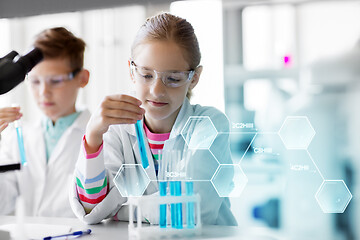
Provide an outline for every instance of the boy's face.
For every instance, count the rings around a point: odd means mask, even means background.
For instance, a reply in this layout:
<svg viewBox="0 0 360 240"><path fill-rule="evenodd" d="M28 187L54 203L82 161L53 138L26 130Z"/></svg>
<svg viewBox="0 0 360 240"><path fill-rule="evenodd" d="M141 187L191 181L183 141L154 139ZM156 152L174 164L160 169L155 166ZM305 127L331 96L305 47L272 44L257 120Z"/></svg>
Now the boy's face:
<svg viewBox="0 0 360 240"><path fill-rule="evenodd" d="M79 88L84 87L87 83L88 78L84 80L83 72L84 70L76 74L73 79L67 75L74 71L70 66L68 59L60 58L62 59L45 59L33 68L33 69L29 74L28 78L32 92L37 104L44 114L48 117L55 123L60 118L76 112L75 105Z"/></svg>
<svg viewBox="0 0 360 240"><path fill-rule="evenodd" d="M169 130L174 122L189 89L195 87L198 79L192 78L194 79L179 87L174 88L166 86L164 84L160 78L156 79L155 78L151 84L145 84L135 77L132 78L135 84L137 98L138 97L142 102L142 106L145 110L145 117L147 124L150 124L154 131L161 131L160 128ZM177 44L167 41L153 41L138 46L136 50L136 54L133 60L136 65L145 69L154 70L161 72L168 71L189 71L189 65L183 56L183 52Z"/></svg>

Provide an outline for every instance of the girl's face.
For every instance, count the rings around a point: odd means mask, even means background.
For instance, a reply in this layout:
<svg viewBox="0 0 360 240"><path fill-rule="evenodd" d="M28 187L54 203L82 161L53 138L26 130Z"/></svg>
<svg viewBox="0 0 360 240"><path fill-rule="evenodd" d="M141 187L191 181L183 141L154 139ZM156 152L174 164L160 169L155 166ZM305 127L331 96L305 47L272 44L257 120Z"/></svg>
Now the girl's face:
<svg viewBox="0 0 360 240"><path fill-rule="evenodd" d="M142 106L145 110L145 121L150 130L157 133L170 132L173 125L188 91L190 89L194 88L198 81L201 70L198 74L197 72L194 77L183 85L175 88L165 86L160 77L154 79L152 83L146 84L138 80L131 75L135 86L137 98L138 98L143 102ZM172 71L189 71L190 67L183 55L183 51L176 43L169 41L152 41L140 45L136 47L133 61L137 66L151 70L155 70L159 72Z"/></svg>

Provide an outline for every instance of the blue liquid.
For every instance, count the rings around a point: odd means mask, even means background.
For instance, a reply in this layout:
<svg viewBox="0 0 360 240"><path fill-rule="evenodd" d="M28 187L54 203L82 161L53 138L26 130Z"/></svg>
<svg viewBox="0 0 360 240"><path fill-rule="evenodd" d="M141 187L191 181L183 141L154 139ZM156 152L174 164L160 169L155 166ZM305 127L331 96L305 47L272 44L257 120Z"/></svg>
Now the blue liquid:
<svg viewBox="0 0 360 240"><path fill-rule="evenodd" d="M149 167L149 163L147 158L145 144L144 136L141 125L141 120L138 120L135 124L136 134L138 142L141 159L143 168L145 169Z"/></svg>
<svg viewBox="0 0 360 240"><path fill-rule="evenodd" d="M175 224L175 228L180 229L184 228L183 227L182 222L182 203L176 203L176 215ZM175 196L181 196L181 181L175 181Z"/></svg>
<svg viewBox="0 0 360 240"><path fill-rule="evenodd" d="M17 135L18 144L20 155L21 163L24 167L25 164L27 164L25 153L23 138L22 130L21 127L17 127L16 129Z"/></svg>
<svg viewBox="0 0 360 240"><path fill-rule="evenodd" d="M166 210L167 205L165 204L161 204L160 207L160 219L159 224L160 222L160 228L165 228L167 227ZM167 182L159 182L160 197L161 196L166 196L167 190L166 192L167 186Z"/></svg>
<svg viewBox="0 0 360 240"><path fill-rule="evenodd" d="M175 208L176 204L172 203L170 206L171 210L171 224L172 228L175 228L176 226L176 220L177 216L176 218L177 213ZM170 194L171 196L175 196L175 183L174 181L170 181L169 185L170 187Z"/></svg>
<svg viewBox="0 0 360 240"><path fill-rule="evenodd" d="M187 214L186 212L187 220L187 227L190 228L194 228L195 226L195 222L194 207L194 203L192 202L188 202L187 205ZM191 196L193 195L193 182L186 182L186 195Z"/></svg>

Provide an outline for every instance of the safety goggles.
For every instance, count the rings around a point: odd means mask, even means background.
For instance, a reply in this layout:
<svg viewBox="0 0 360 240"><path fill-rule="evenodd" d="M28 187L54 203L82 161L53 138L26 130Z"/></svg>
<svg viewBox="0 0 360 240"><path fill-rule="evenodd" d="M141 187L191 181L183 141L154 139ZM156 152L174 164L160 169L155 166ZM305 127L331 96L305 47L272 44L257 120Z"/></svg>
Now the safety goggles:
<svg viewBox="0 0 360 240"><path fill-rule="evenodd" d="M65 82L73 80L76 76L81 70L82 69L77 69L72 72L67 74L54 75L48 76L44 76L28 75L26 80L30 85L31 87L36 89L40 87L41 83L46 83L48 87L54 88L58 88L62 87L65 83Z"/></svg>
<svg viewBox="0 0 360 240"><path fill-rule="evenodd" d="M184 85L192 79L195 73L195 70L185 71L168 71L160 72L155 70L147 69L143 67L138 66L133 62L135 61L131 61L130 65L131 71L132 76L137 80L144 84L146 84L151 85L156 79L160 78L165 86L172 88L175 88L180 87Z"/></svg>

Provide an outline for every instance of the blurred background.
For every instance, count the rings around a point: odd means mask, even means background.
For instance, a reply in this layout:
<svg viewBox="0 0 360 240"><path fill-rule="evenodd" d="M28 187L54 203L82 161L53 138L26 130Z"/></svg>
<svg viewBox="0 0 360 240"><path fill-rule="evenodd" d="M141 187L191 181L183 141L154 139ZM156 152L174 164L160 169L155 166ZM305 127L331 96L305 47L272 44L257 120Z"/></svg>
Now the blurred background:
<svg viewBox="0 0 360 240"><path fill-rule="evenodd" d="M168 11L185 18L192 23L199 40L204 69L199 85L195 88L192 103L214 106L225 112L231 124L231 146L235 164L239 163L248 180L239 196L231 198L233 212L244 231L255 230L274 233L279 239L360 239L359 221L360 217L359 189L360 159L360 108L360 1L351 0L327 1L287 0L236 0L180 1L152 0L118 1L114 0L94 1L62 1L48 0L27 1L1 0L0 5L0 57L14 49L23 55L29 50L35 35L47 27L64 26L86 41L85 67L91 71L90 83L80 94L78 106L86 106L93 112L102 99L109 94L130 92L132 87L127 62L130 55L130 47L137 30L146 18L162 11ZM288 116L303 116L307 123L314 132L303 149L287 150L279 133ZM336 196L343 205L342 213L326 213L317 196L324 180L342 180L352 195L346 192L340 196ZM0 107L18 103L22 108L24 121L36 119L40 113L24 82L12 91L0 97ZM348 200L339 199L345 194Z"/></svg>

